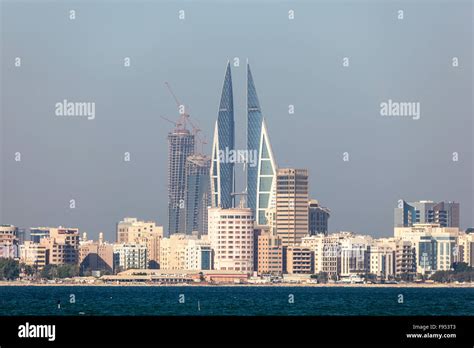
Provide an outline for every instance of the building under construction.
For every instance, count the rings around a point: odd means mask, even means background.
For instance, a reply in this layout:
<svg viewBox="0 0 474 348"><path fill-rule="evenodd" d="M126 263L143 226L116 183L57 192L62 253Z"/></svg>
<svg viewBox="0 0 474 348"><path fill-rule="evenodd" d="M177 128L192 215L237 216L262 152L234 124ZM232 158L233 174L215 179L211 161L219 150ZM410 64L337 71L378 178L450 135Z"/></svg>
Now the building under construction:
<svg viewBox="0 0 474 348"><path fill-rule="evenodd" d="M185 228L184 224L186 211L186 164L188 156L193 155L195 150L195 137L187 129L181 128L177 128L168 134L168 230L167 235L184 232Z"/></svg>
<svg viewBox="0 0 474 348"><path fill-rule="evenodd" d="M197 233L200 235L207 234L207 209L211 202L210 189L210 157L202 154L196 154L188 157L186 164L186 212L185 233L188 234Z"/></svg>

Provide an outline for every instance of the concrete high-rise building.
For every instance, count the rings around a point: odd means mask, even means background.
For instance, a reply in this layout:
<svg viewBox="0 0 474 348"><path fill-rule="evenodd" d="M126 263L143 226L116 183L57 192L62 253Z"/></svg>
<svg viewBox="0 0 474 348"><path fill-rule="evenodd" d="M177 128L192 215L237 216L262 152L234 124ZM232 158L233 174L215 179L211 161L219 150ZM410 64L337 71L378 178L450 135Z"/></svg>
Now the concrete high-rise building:
<svg viewBox="0 0 474 348"><path fill-rule="evenodd" d="M320 206L318 200L310 200L308 203L309 234L312 235L320 234L321 233L327 235L328 233L328 220L330 216L330 212L328 208Z"/></svg>
<svg viewBox="0 0 474 348"><path fill-rule="evenodd" d="M167 235L178 233L183 233L185 228L184 224L185 220L186 204L185 200L186 186L186 162L188 157L194 153L195 149L195 136L186 129L178 127L168 134L168 228Z"/></svg>
<svg viewBox="0 0 474 348"><path fill-rule="evenodd" d="M249 64L247 64L247 147L249 154L255 154L256 162L247 164L247 201L248 207L252 209L257 225L264 225L267 223L266 214L267 209L275 206L276 175L277 167L274 157L265 121L261 109Z"/></svg>
<svg viewBox="0 0 474 348"><path fill-rule="evenodd" d="M186 195L185 234L191 234L197 232L199 236L207 234L207 210L211 203L210 184L210 157L203 155L198 154L187 157L186 165Z"/></svg>
<svg viewBox="0 0 474 348"><path fill-rule="evenodd" d="M149 268L158 268L160 261L160 243L163 237L163 227L158 225L152 221L141 221L135 218L128 218L128 217L117 223L116 235L117 237L117 243L122 244L142 244L147 246L147 259Z"/></svg>
<svg viewBox="0 0 474 348"><path fill-rule="evenodd" d="M233 161L225 155L235 151L235 139L233 97L231 70L229 61L227 65L220 101L217 120L215 126L212 148L211 165L211 207L230 208L234 207L234 198L233 194L235 187L234 161Z"/></svg>
<svg viewBox="0 0 474 348"><path fill-rule="evenodd" d="M253 272L254 246L254 222L251 208L235 208L226 209L218 208L210 208L208 214L208 235L214 254L214 267L216 270L233 271L243 271L249 273Z"/></svg>
<svg viewBox="0 0 474 348"><path fill-rule="evenodd" d="M294 246L301 243L301 239L309 234L308 217L308 171L304 169L282 168L277 170L276 201L276 229L277 235L281 238L283 246Z"/></svg>
<svg viewBox="0 0 474 348"><path fill-rule="evenodd" d="M61 226L57 228L49 228L49 236L40 238L40 244L46 247L48 259L46 263L55 265L68 264L78 264L79 231L77 228L65 228Z"/></svg>
<svg viewBox="0 0 474 348"><path fill-rule="evenodd" d="M428 201L406 202L402 199L396 209L395 207L394 220L394 227L409 227L419 223L428 224L434 223L438 224L442 227L460 227L460 207L459 203L451 202L440 202Z"/></svg>

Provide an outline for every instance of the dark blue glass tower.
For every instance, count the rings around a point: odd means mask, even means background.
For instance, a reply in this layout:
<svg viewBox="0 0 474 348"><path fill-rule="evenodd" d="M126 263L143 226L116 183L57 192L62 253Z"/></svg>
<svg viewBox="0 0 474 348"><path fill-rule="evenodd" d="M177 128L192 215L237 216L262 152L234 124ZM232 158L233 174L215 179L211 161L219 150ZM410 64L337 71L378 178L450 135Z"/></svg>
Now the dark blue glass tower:
<svg viewBox="0 0 474 348"><path fill-rule="evenodd" d="M263 117L261 111L259 102L254 83L250 68L250 67L247 63L247 149L250 151L256 151L258 157L261 132L261 128ZM257 189L258 167L256 166L248 166L247 171L247 202L248 206L255 214L256 206Z"/></svg>
<svg viewBox="0 0 474 348"><path fill-rule="evenodd" d="M275 205L276 166L264 118L260 106L252 74L249 66L247 63L247 150L256 154L257 163L249 163L247 166L247 196L248 206L253 211L257 224L264 225L267 221L266 216L267 210Z"/></svg>
<svg viewBox="0 0 474 348"><path fill-rule="evenodd" d="M235 181L234 176L234 163L225 155L234 150L234 119L233 98L232 81L230 63L227 65L218 114L218 118L216 122L212 150L211 173L211 203L212 207L230 208L234 206L233 194Z"/></svg>

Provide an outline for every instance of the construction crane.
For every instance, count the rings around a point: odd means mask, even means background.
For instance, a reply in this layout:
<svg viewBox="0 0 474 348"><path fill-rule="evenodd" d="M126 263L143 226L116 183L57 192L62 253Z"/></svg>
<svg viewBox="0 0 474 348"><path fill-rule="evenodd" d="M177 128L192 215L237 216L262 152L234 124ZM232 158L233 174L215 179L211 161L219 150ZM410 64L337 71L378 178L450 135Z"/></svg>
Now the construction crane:
<svg viewBox="0 0 474 348"><path fill-rule="evenodd" d="M191 125L192 133L195 137L199 145L199 149L200 153L203 153L204 144L207 144L207 140L202 138L199 134L202 130L200 127L196 126L194 122L191 121L190 116L186 109L185 105L180 102L173 90L168 82L165 82L166 87L172 96L177 106L180 116L177 122L172 121L162 116L161 117L167 121L173 123L177 129L181 130L185 130L187 122Z"/></svg>
<svg viewBox="0 0 474 348"><path fill-rule="evenodd" d="M181 126L182 128L182 124L178 119L178 122L171 120L164 116L160 116L160 118L161 118L167 121L167 122L172 123L175 127L179 129Z"/></svg>
<svg viewBox="0 0 474 348"><path fill-rule="evenodd" d="M168 82L164 82L168 90L174 99L177 106L180 117L178 123L183 127L179 129L186 129L186 124L188 117L189 119L189 115L186 111L186 107L181 103L180 102L175 94L172 89L170 84Z"/></svg>

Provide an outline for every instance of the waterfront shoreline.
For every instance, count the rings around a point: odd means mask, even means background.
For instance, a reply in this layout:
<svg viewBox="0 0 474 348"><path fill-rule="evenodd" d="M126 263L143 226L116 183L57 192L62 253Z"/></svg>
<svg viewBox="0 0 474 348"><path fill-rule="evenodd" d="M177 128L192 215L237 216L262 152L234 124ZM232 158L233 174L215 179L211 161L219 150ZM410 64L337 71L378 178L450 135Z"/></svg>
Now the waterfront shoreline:
<svg viewBox="0 0 474 348"><path fill-rule="evenodd" d="M33 287L46 287L50 286L57 287L125 287L207 287L314 287L318 288L322 287L345 288L474 288L474 283L447 284L437 283L426 283L382 284L336 284L332 283L322 284L291 284L287 283L269 284L197 284L190 283L170 284L146 283L135 282L137 283L122 283L118 284L114 283L29 283L14 281L0 281L0 287L16 286Z"/></svg>

